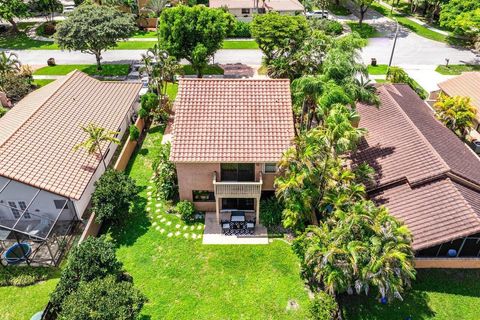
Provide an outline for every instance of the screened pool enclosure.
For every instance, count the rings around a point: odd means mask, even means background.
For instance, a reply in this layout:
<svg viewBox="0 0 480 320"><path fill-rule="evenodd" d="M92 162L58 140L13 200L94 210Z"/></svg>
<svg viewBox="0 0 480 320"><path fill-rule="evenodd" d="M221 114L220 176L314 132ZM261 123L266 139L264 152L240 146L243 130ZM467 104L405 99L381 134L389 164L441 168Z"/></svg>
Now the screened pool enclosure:
<svg viewBox="0 0 480 320"><path fill-rule="evenodd" d="M79 222L73 203L65 197L6 178L0 176L0 240L1 262L3 266L11 264L46 265L56 266L60 261L65 250L70 246Z"/></svg>

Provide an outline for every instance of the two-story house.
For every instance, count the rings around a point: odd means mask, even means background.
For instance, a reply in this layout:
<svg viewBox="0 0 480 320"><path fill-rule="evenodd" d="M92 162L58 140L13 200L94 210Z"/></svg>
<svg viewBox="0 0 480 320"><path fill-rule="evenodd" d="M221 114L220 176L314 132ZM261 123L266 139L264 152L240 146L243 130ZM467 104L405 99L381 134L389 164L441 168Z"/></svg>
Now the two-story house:
<svg viewBox="0 0 480 320"><path fill-rule="evenodd" d="M297 0L246 0L209 0L209 7L216 8L225 8L239 20L246 21L251 21L254 14L261 14L273 11L283 15L296 15L303 14L305 10L303 5Z"/></svg>
<svg viewBox="0 0 480 320"><path fill-rule="evenodd" d="M170 160L176 164L180 200L191 200L199 211L216 212L217 222L222 212L237 210L256 212L257 221L259 221L259 205L262 195L272 194L274 190L274 180L277 169L276 165L285 150L289 147L294 136L294 121L292 111L289 80L279 79L257 80L181 79L179 85L179 90L174 106L175 116L173 128L173 136Z"/></svg>

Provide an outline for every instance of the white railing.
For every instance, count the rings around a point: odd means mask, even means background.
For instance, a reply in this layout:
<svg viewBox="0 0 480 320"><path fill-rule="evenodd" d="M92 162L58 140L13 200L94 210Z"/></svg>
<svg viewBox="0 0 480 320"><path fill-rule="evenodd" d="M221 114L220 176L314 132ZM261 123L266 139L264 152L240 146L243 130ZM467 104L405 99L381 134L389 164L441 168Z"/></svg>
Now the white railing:
<svg viewBox="0 0 480 320"><path fill-rule="evenodd" d="M223 198L259 198L261 195L261 191L263 182L261 174L258 182L236 182L238 181L218 182L217 179L217 174L215 171L213 174L213 181L215 196Z"/></svg>

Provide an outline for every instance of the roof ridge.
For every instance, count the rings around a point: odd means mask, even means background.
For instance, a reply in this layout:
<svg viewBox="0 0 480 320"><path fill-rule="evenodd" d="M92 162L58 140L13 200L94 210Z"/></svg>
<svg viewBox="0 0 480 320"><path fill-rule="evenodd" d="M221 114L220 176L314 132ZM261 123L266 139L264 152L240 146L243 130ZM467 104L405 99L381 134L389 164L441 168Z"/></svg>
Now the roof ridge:
<svg viewBox="0 0 480 320"><path fill-rule="evenodd" d="M386 87L393 87L396 91L395 84L390 84L386 85L382 85L379 89L382 89L387 94L388 98L393 102L395 106L397 106L400 112L414 130L421 138L423 142L432 153L447 169L444 173L451 172L452 170L451 168L429 142L428 140L418 128L408 115L403 109L400 105L393 97ZM428 179L426 178L421 181L428 181ZM416 182L408 182L414 184ZM438 175L434 176L437 177Z"/></svg>
<svg viewBox="0 0 480 320"><path fill-rule="evenodd" d="M73 76L75 74L78 72L83 74L85 73L83 73L77 69L75 69L63 77L56 80L54 81L58 81L61 80L62 82L59 87L55 89L52 93L47 96L43 101L35 110L35 111L30 114L20 125L16 127L14 131L12 131L8 138L5 139L0 145L0 147L4 146L26 123L36 115L39 111L47 102L50 98L51 97L59 91ZM43 88L39 88L38 90L40 90ZM32 91L31 93L35 92L36 91Z"/></svg>

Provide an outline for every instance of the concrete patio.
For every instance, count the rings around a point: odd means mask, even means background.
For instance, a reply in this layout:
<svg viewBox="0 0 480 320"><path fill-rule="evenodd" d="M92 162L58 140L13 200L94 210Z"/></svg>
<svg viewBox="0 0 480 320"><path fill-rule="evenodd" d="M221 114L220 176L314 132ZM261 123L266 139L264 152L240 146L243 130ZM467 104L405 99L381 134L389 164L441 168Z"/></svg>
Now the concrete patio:
<svg viewBox="0 0 480 320"><path fill-rule="evenodd" d="M237 235L239 236L231 235L224 235L221 228L220 224L216 221L216 214L213 212L207 212L205 216L205 226L203 240L203 244L210 244L229 245L233 244L244 245L265 245L269 243L268 234L267 229L263 226L258 223L255 227L255 231L253 235ZM222 213L224 216L229 214ZM224 219L226 217L221 217Z"/></svg>

